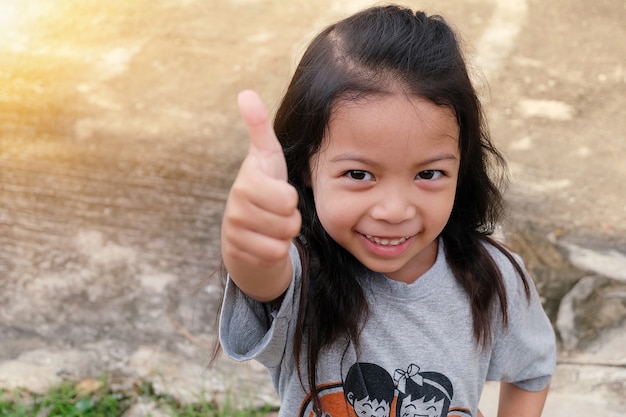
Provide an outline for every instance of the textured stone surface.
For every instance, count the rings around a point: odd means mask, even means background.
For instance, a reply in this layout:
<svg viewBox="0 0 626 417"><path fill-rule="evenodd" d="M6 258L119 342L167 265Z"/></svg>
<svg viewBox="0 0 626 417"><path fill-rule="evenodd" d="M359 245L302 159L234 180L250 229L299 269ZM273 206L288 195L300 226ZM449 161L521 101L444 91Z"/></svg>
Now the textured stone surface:
<svg viewBox="0 0 626 417"><path fill-rule="evenodd" d="M260 405L278 403L266 373L258 364L235 364L221 357L214 368L206 368L215 332L215 311L219 298L219 284L207 279L219 261L219 221L227 190L248 144L234 104L237 91L255 87L274 110L303 45L318 28L363 6L367 1L189 0L124 1L4 0L0 9L0 302L0 388L22 386L38 393L63 380L84 380L107 372L118 389L131 389L134 381L147 380L159 391L190 402L200 398ZM418 3L429 11L443 14L461 30L479 84L494 139L511 164L512 184L507 194L512 211L502 233L530 268L559 337L559 364L545 416L616 415L614 406L625 406L624 279L626 248L626 139L625 97L626 11L621 0L555 1L456 0L445 3L430 0ZM489 385L481 407L494 416L495 386ZM153 409L151 404L137 404L132 412L139 415Z"/></svg>

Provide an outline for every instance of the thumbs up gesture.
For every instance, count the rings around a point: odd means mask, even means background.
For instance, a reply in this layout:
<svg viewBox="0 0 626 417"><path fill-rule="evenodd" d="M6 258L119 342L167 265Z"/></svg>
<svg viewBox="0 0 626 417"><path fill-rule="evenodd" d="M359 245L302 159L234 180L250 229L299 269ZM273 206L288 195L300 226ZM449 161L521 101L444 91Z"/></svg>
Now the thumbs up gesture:
<svg viewBox="0 0 626 417"><path fill-rule="evenodd" d="M297 190L287 182L287 167L281 146L271 127L266 108L258 95L251 91L244 91L238 95L239 109L247 129L250 142L249 151L232 186L227 200L222 223L221 243L223 260L231 278L244 293L259 301L271 301L279 297L290 284L292 269L288 254L290 244L300 230L301 217L297 208L298 200Z"/></svg>

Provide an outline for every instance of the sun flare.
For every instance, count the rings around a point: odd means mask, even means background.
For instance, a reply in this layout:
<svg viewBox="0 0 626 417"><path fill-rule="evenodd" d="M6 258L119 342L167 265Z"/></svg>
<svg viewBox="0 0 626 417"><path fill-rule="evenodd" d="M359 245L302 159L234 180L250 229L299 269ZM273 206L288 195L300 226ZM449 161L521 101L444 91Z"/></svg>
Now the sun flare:
<svg viewBox="0 0 626 417"><path fill-rule="evenodd" d="M15 23L18 19L17 6L17 1L5 0L0 0L0 31L4 31L11 28Z"/></svg>

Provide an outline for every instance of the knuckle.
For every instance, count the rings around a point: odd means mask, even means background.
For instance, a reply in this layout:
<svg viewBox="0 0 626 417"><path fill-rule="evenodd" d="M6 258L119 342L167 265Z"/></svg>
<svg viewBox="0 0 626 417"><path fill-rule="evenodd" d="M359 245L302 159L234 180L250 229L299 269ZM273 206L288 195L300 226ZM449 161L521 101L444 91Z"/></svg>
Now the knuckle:
<svg viewBox="0 0 626 417"><path fill-rule="evenodd" d="M244 253L240 249L235 246L231 244L222 244L221 252L223 257L224 257L238 261L242 261L244 258Z"/></svg>
<svg viewBox="0 0 626 417"><path fill-rule="evenodd" d="M239 200L243 199L248 198L249 191L248 190L247 183L240 181L235 181L232 186L229 193L229 200Z"/></svg>
<svg viewBox="0 0 626 417"><path fill-rule="evenodd" d="M297 236L300 231L302 223L301 215L297 210L292 216L288 223L287 227L288 233L291 238Z"/></svg>
<svg viewBox="0 0 626 417"><path fill-rule="evenodd" d="M238 209L226 209L223 215L222 225L223 233L227 238L231 237L233 233L233 228L240 228L242 225L242 221L243 217Z"/></svg>
<svg viewBox="0 0 626 417"><path fill-rule="evenodd" d="M299 200L299 196L298 192L295 187L294 187L290 185L289 188L289 194L287 198L288 198L290 203L291 203L292 207L296 208L298 205Z"/></svg>
<svg viewBox="0 0 626 417"><path fill-rule="evenodd" d="M266 268L270 267L276 264L281 261L288 256L288 247L281 244L275 245L267 245L262 253L257 254L256 258L257 266Z"/></svg>

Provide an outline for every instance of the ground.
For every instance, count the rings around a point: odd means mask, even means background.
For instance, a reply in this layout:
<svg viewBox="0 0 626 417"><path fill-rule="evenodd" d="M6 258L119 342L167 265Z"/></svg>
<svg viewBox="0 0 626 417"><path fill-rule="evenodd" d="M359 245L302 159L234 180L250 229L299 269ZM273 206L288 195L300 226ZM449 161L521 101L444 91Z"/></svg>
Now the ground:
<svg viewBox="0 0 626 417"><path fill-rule="evenodd" d="M220 291L209 277L219 261L219 221L228 187L247 148L246 132L237 114L235 96L243 88L255 88L274 110L305 43L324 25L370 3L365 1L189 0L124 1L2 0L0 7L0 269L0 381L3 386L27 385L31 388L87 373L114 372L123 380L152 377L157 369L166 375L201 375L215 334L215 310ZM511 214L503 227L508 240L521 252L534 272L554 324L562 298L584 275L597 274L626 282L622 266L626 255L626 118L623 110L626 103L626 6L622 0L518 0L457 0L444 3L431 0L404 3L444 15L459 31L488 117L493 139L509 161L512 182L507 194ZM565 406L554 406L548 415L597 408L616 399L609 387L596 397L572 389ZM224 360L223 371L196 383L223 395L224 376L245 368L262 380L265 375L253 365L236 367ZM556 384L559 399L580 375L580 366L563 363ZM617 393L626 385L623 375L602 367L587 374L612 383ZM167 383L184 391L189 386L176 376ZM621 352L615 369L623 369L626 359Z"/></svg>

